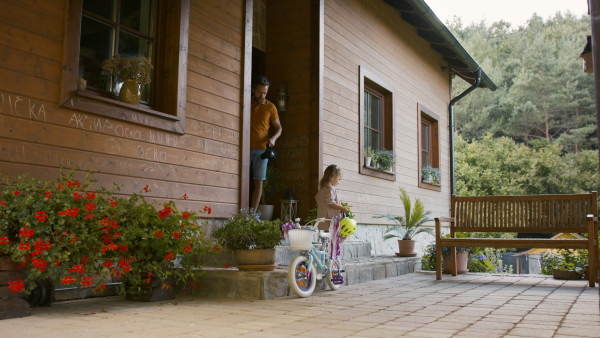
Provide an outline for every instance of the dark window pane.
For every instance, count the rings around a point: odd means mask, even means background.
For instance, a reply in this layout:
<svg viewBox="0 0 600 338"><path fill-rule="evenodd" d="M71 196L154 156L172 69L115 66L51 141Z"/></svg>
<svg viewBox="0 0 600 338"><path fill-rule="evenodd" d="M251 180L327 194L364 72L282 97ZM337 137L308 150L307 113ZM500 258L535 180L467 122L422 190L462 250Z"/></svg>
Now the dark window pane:
<svg viewBox="0 0 600 338"><path fill-rule="evenodd" d="M137 31L145 35L152 36L153 34L153 10L154 8L152 0L129 0L121 2L120 21L121 25L122 25Z"/></svg>
<svg viewBox="0 0 600 338"><path fill-rule="evenodd" d="M152 42L146 39L144 39L124 31L120 31L119 38L118 54L119 54L123 57L129 58L134 57L141 56L149 58L151 54Z"/></svg>
<svg viewBox="0 0 600 338"><path fill-rule="evenodd" d="M422 151L422 166L423 168L429 165L429 166L431 165L429 155L429 153L425 151Z"/></svg>
<svg viewBox="0 0 600 338"><path fill-rule="evenodd" d="M381 131L381 99L367 92L366 91L364 96L365 104L364 110L365 118L365 124L370 127L377 130Z"/></svg>
<svg viewBox="0 0 600 338"><path fill-rule="evenodd" d="M108 19L115 22L115 14L114 16L116 5L116 0L83 0L83 10L90 12Z"/></svg>
<svg viewBox="0 0 600 338"><path fill-rule="evenodd" d="M421 136L422 137L421 141L422 149L428 151L430 150L430 125L426 124L427 123L422 123L422 127Z"/></svg>
<svg viewBox="0 0 600 338"><path fill-rule="evenodd" d="M86 79L88 86L106 90L111 90L110 75L101 75L101 68L102 62L112 56L112 52L114 29L110 26L96 20L83 16L82 19L80 47L79 77Z"/></svg>

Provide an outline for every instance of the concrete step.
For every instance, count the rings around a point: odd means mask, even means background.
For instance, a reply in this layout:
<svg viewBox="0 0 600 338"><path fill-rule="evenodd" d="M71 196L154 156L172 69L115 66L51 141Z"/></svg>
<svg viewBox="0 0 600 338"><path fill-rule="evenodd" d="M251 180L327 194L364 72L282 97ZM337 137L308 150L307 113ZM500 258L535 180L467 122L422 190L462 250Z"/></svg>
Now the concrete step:
<svg viewBox="0 0 600 338"><path fill-rule="evenodd" d="M272 299L294 295L290 290L287 278L287 265L280 265L275 271L239 271L236 267L224 268L206 268L207 274L201 279L201 288L195 292L198 296L210 298L232 298L250 300L257 300ZM358 258L342 259L342 265L344 269L344 285L352 285L369 281L393 277L414 272L421 269L420 257L364 257ZM319 280L316 286L316 290L324 290L328 288L324 280Z"/></svg>

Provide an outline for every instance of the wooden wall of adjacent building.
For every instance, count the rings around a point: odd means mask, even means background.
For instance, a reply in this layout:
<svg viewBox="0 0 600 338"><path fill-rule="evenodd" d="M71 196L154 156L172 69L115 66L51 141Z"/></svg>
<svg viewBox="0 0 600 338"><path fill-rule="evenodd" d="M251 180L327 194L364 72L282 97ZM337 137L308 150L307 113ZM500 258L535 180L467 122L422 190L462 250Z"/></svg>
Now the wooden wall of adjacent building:
<svg viewBox="0 0 600 338"><path fill-rule="evenodd" d="M434 215L449 215L449 158L447 108L450 98L448 74L442 73L441 68L444 63L442 57L431 49L428 43L417 35L415 28L403 21L395 10L381 1L353 0L327 0L325 4L325 15L324 134L323 166L334 163L341 166L344 171L344 178L338 187L338 192L342 201L348 201L354 208L359 223L376 224L382 221L371 216L384 213L404 215L399 198L399 187L405 188L413 198L420 198ZM391 181L359 174L359 81L359 67L364 67L394 87L394 116L396 165L395 170L396 174L395 181ZM417 104L422 104L439 116L442 186L441 192L419 188L420 170L418 162L417 128L421 125L417 119Z"/></svg>
<svg viewBox="0 0 600 338"><path fill-rule="evenodd" d="M122 193L138 192L148 184L152 190L150 196L159 200L180 199L185 193L190 198L180 204L185 208L200 209L205 205L211 206L216 217L227 217L238 209L240 202L240 129L241 113L245 4L245 0L191 0L187 86L187 112L185 134L181 135L155 129L146 125L122 121L61 107L59 102L65 26L68 1L2 0L0 4L0 56L0 171L18 174L29 173L42 179L52 179L57 176L60 167L77 167L95 172L100 184L108 186L114 182L123 184Z"/></svg>

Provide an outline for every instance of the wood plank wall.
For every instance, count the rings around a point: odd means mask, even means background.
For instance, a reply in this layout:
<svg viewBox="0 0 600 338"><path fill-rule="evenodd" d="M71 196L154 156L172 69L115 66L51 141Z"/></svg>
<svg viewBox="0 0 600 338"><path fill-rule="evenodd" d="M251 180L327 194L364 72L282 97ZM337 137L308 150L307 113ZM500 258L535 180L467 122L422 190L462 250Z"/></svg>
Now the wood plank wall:
<svg viewBox="0 0 600 338"><path fill-rule="evenodd" d="M401 20L399 14L382 1L358 0L326 0L325 5L325 16L324 125L323 129L324 139L323 167L334 162L344 169L344 178L338 187L340 198L354 206L358 223L375 224L386 222L371 217L382 213L403 214L399 197L399 187L406 188L412 198L420 198L428 210L439 216L449 215L450 200L449 183L449 154L447 122L447 106L450 92L448 74L441 73L441 67L445 64L440 56L429 47L428 43L417 35L414 27ZM359 72L359 66L364 67L394 87L395 152L397 157L395 182L359 174ZM421 104L439 115L442 180L443 184L441 193L417 187L421 172L418 167L417 118L417 104Z"/></svg>
<svg viewBox="0 0 600 338"><path fill-rule="evenodd" d="M101 184L122 183L122 193L138 192L147 184L153 189L150 197L160 200L177 199L187 193L189 199L179 205L184 208L200 209L205 205L211 206L215 217L227 217L238 209L240 180L239 175L242 61L245 0L192 0L190 13L186 134L180 135L164 132L144 125L126 122L59 107L59 100L64 24L68 1L2 0L0 4L0 13L12 13L0 19L0 54L3 60L0 64L0 170L17 174L28 173L43 179L53 179L61 166L95 171Z"/></svg>

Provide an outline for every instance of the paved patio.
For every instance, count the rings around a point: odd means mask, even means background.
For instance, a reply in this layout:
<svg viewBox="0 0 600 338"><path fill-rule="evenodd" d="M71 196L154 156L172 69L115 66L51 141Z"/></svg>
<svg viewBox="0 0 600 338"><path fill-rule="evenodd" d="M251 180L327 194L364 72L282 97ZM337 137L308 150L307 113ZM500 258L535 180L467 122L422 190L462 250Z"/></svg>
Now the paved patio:
<svg viewBox="0 0 600 338"><path fill-rule="evenodd" d="M64 302L49 307L33 309L30 317L0 321L0 336L4 338L13 337L286 337L294 336L307 337L588 337L600 337L599 288L589 288L585 280L565 281L539 276L530 277L469 274L452 277L446 274L443 281L435 281L435 273L420 272L343 287L338 292L318 291L309 298L286 297L273 300L249 301L226 299L206 299L181 294L176 301L157 303L143 303L127 301L120 297Z"/></svg>

